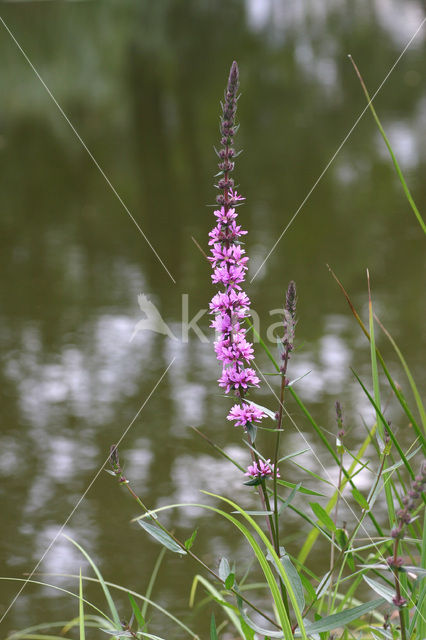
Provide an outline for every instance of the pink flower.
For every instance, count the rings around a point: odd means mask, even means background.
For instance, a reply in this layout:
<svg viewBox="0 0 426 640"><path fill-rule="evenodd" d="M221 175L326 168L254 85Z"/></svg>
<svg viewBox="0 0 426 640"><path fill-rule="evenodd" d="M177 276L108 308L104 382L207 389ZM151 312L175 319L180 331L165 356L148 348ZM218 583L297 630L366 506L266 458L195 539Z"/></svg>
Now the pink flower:
<svg viewBox="0 0 426 640"><path fill-rule="evenodd" d="M235 212L235 208L230 208L227 212L225 208L225 207L222 206L219 210L215 210L214 213L218 220L221 224L227 224L233 220L237 217L237 213Z"/></svg>
<svg viewBox="0 0 426 640"><path fill-rule="evenodd" d="M263 411L257 408L250 404L244 403L241 405L235 404L231 409L227 417L228 420L235 420L235 426L241 426L245 427L247 423L260 422L265 415Z"/></svg>
<svg viewBox="0 0 426 640"><path fill-rule="evenodd" d="M235 323L234 325L229 314L225 313L218 313L215 318L209 326L213 328L219 333L226 334L230 332L234 326L234 330L236 327ZM239 325L238 326L239 329Z"/></svg>
<svg viewBox="0 0 426 640"><path fill-rule="evenodd" d="M242 330L239 332L233 332L217 341L215 344L215 350L219 359L226 363L238 362L238 363L242 364L242 360L248 361L254 358L253 347L245 338Z"/></svg>
<svg viewBox="0 0 426 640"><path fill-rule="evenodd" d="M218 381L220 387L225 388L227 394L231 389L238 390L241 388L245 390L250 386L259 386L259 379L253 369L249 368L246 369L242 368L237 370L235 363L233 366L224 368L221 377Z"/></svg>
<svg viewBox="0 0 426 640"><path fill-rule="evenodd" d="M228 293L218 292L212 299L210 303L210 313L224 313L230 310L232 311L240 318L246 317L248 314L250 303L248 296L242 291L236 291L232 289Z"/></svg>
<svg viewBox="0 0 426 640"><path fill-rule="evenodd" d="M244 475L247 476L262 478L274 475L274 464L271 464L271 460L269 459L264 462L259 458L258 462L254 461L253 464L248 466L247 471ZM277 477L280 478L279 470L277 470Z"/></svg>
<svg viewBox="0 0 426 640"><path fill-rule="evenodd" d="M230 287L240 290L239 283L243 282L245 277L244 272L244 268L240 266L232 265L228 266L222 262L222 265L215 268L212 278L213 283L222 283Z"/></svg>
<svg viewBox="0 0 426 640"><path fill-rule="evenodd" d="M245 200L245 197L238 195L236 190L233 190L232 187L229 191L230 199L235 202L237 202Z"/></svg>

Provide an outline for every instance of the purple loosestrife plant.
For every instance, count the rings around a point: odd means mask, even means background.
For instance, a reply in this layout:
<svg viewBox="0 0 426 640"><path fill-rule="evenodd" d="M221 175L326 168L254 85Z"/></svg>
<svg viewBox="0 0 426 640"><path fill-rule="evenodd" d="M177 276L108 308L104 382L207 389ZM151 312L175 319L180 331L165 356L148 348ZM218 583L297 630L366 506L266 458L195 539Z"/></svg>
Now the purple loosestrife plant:
<svg viewBox="0 0 426 640"><path fill-rule="evenodd" d="M219 158L219 180L216 186L220 192L216 199L218 207L214 212L218 222L210 233L211 257L209 257L213 269L212 282L222 287L221 291L214 295L210 303L210 313L216 315L211 325L219 335L215 343L215 351L218 359L222 364L222 374L218 381L220 387L224 389L226 394L234 394L240 401L232 407L227 417L231 421L235 421L235 426L242 426L248 432L252 424L261 420L265 414L260 410L247 403L244 399L250 388L259 386L259 380L254 369L249 366L254 356L252 344L247 340L244 319L249 316L250 300L242 288L246 276L248 259L241 245L241 238L248 233L237 224L237 207L245 200L234 188L234 181L230 174L234 171L236 154L233 147L234 137L237 130L236 117L239 82L238 64L234 61L231 67L223 104L220 122L221 144L220 149L216 151Z"/></svg>

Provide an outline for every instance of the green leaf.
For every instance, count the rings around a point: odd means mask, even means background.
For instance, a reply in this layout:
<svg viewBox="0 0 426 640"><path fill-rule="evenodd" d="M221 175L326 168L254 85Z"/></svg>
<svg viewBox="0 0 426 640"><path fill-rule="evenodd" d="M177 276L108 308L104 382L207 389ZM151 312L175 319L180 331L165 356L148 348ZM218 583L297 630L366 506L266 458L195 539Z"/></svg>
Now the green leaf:
<svg viewBox="0 0 426 640"><path fill-rule="evenodd" d="M220 578L223 582L226 582L227 577L230 575L231 571L229 563L226 557L222 557L220 562L219 567L218 573Z"/></svg>
<svg viewBox="0 0 426 640"><path fill-rule="evenodd" d="M337 529L335 533L336 537L336 540L341 550L346 550L348 543L348 537L344 529L338 528Z"/></svg>
<svg viewBox="0 0 426 640"><path fill-rule="evenodd" d="M210 640L219 640L218 638L217 631L214 614L213 613L211 617L210 630Z"/></svg>
<svg viewBox="0 0 426 640"><path fill-rule="evenodd" d="M256 640L255 632L251 629L243 619L240 620L241 625L241 629L244 635L245 640ZM266 640L266 636L265 639Z"/></svg>
<svg viewBox="0 0 426 640"><path fill-rule="evenodd" d="M225 588L229 590L230 589L234 586L235 580L235 573L230 572L225 581Z"/></svg>
<svg viewBox="0 0 426 640"><path fill-rule="evenodd" d="M310 475L320 482L323 482L333 487L333 483L319 475L307 468L293 461L293 464L299 468L305 473Z"/></svg>
<svg viewBox="0 0 426 640"><path fill-rule="evenodd" d="M294 498L296 494L298 489L300 489L301 483L297 484L292 490L290 494L286 499L287 500L283 501L279 509L279 516L283 510L290 505Z"/></svg>
<svg viewBox="0 0 426 640"><path fill-rule="evenodd" d="M305 488L300 485L300 483L297 484L280 479L277 479L277 484L284 486L288 488L295 489L296 487L296 491L307 495L312 495L317 496L322 498L323 494L310 489Z"/></svg>
<svg viewBox="0 0 426 640"><path fill-rule="evenodd" d="M303 611L305 604L304 593L302 583L299 575L284 547L280 545L279 552L280 561L287 575L292 588L294 592L299 609ZM268 550L266 556L277 571L277 567L274 558Z"/></svg>
<svg viewBox="0 0 426 640"><path fill-rule="evenodd" d="M293 386L296 383L311 373L311 370L307 372L289 382L286 386L289 387Z"/></svg>
<svg viewBox="0 0 426 640"><path fill-rule="evenodd" d="M381 475L384 475L399 468L400 467L404 464L404 460L399 460L399 461L383 470ZM406 455L406 460L408 461L409 460L418 454L418 452L423 448L420 446L414 450L409 454Z"/></svg>
<svg viewBox="0 0 426 640"><path fill-rule="evenodd" d="M317 503L309 503L312 510L317 517L320 522L329 530L333 532L338 531L332 519L321 505Z"/></svg>
<svg viewBox="0 0 426 640"><path fill-rule="evenodd" d="M281 548L280 549L280 559L286 573L293 589L300 611L303 611L305 606L305 601L303 587L299 574L290 559L284 548ZM285 552L281 556L281 549Z"/></svg>
<svg viewBox="0 0 426 640"><path fill-rule="evenodd" d="M374 591L388 602L392 604L393 603L393 599L396 595L394 590L372 579L365 575L362 576L365 581Z"/></svg>
<svg viewBox="0 0 426 640"><path fill-rule="evenodd" d="M198 529L199 528L196 528L188 539L185 540L184 544L186 549L189 550L191 549L195 541L197 535Z"/></svg>
<svg viewBox="0 0 426 640"><path fill-rule="evenodd" d="M128 597L136 620L138 625L138 629L139 631L143 631L146 627L146 623L140 609L139 608L133 596L129 593L128 592Z"/></svg>
<svg viewBox="0 0 426 640"><path fill-rule="evenodd" d="M261 479L258 477L254 477L256 478L252 478L252 479L245 482L243 484L247 486L256 486L261 484Z"/></svg>
<svg viewBox="0 0 426 640"><path fill-rule="evenodd" d="M251 516L268 516L273 515L274 512L271 510L252 510L254 511L247 510L246 513ZM231 513L235 514L240 513L237 511L232 511Z"/></svg>
<svg viewBox="0 0 426 640"><path fill-rule="evenodd" d="M112 630L106 629L99 629L102 631L108 634L108 635L112 635L118 638L130 638L134 637L131 632L127 631ZM152 640L165 640L164 638L148 633L144 632L142 637Z"/></svg>
<svg viewBox="0 0 426 640"><path fill-rule="evenodd" d="M304 587L305 590L312 601L316 600L316 594L314 589L311 583L308 578L304 575L300 573L300 578Z"/></svg>
<svg viewBox="0 0 426 640"><path fill-rule="evenodd" d="M247 422L245 426L246 433L247 433L249 437L252 444L254 444L256 439L257 433L257 426L251 422Z"/></svg>
<svg viewBox="0 0 426 640"><path fill-rule="evenodd" d="M311 450L308 448L305 449L299 450L293 453L287 455L283 457L278 460L279 463L297 456L301 455Z"/></svg>
<svg viewBox="0 0 426 640"><path fill-rule="evenodd" d="M352 494L357 503L361 506L361 508L365 510L369 510L369 505L366 499L360 491L355 487L353 487L352 490Z"/></svg>
<svg viewBox="0 0 426 640"><path fill-rule="evenodd" d="M314 634L325 632L336 628L344 626L384 604L385 600L380 598L365 604L361 605L354 608L345 610L341 612L327 616L313 623L304 622L307 633L311 636ZM299 637L300 633L297 629L295 635Z"/></svg>
<svg viewBox="0 0 426 640"><path fill-rule="evenodd" d="M137 520L138 524L150 535L164 546L173 552L178 554L185 555L186 551L179 546L169 535L157 526L149 523L144 520Z"/></svg>
<svg viewBox="0 0 426 640"><path fill-rule="evenodd" d="M403 565L405 566L401 567L401 571L408 573L412 573L416 575L417 578L422 577L426 577L426 568L424 568L412 565Z"/></svg>
<svg viewBox="0 0 426 640"><path fill-rule="evenodd" d="M354 557L352 551L346 554L346 556L348 565L352 572L356 571L355 570L355 566Z"/></svg>

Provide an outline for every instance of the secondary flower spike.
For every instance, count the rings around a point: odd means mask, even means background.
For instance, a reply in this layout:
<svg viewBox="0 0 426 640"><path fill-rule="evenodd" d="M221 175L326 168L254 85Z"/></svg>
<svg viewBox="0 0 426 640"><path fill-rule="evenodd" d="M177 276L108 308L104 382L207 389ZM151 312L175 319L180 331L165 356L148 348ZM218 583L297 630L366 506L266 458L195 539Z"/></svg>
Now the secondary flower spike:
<svg viewBox="0 0 426 640"><path fill-rule="evenodd" d="M263 462L260 458L258 461L254 461L253 464L248 467L247 472L243 475L248 476L255 478L264 478L269 476L273 476L274 472L274 464L271 464L271 460L269 459ZM277 469L277 476L279 479L280 475L279 470Z"/></svg>
<svg viewBox="0 0 426 640"><path fill-rule="evenodd" d="M218 207L214 212L216 219L216 225L209 234L209 244L211 248L210 261L213 269L212 282L222 288L213 297L210 303L210 311L215 317L211 324L216 331L215 351L218 359L222 364L222 373L218 381L219 385L227 394L232 393L240 399L241 404L234 405L228 415L228 420L235 421L235 425L246 428L248 424L261 421L265 414L242 400L251 387L259 387L259 380L254 369L248 366L253 357L253 345L247 340L244 319L249 316L250 301L243 288L246 275L248 258L242 245L242 239L247 233L237 222L237 208L245 199L234 189L234 181L231 175L234 170L236 154L233 147L234 137L237 131L236 118L239 82L238 64L234 61L231 67L227 87L225 92L220 121L220 148L216 152L219 158L219 172L216 186L219 191L216 200Z"/></svg>

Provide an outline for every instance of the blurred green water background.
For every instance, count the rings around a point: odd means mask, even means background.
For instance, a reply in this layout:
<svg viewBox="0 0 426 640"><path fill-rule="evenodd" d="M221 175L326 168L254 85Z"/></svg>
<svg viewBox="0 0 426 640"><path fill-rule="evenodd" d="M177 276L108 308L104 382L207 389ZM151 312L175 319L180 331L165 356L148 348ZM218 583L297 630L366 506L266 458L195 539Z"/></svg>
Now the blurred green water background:
<svg viewBox="0 0 426 640"><path fill-rule="evenodd" d="M1 251L1 412L0 459L2 515L2 575L19 576L32 570L100 468L108 452L144 405L120 446L127 473L150 506L200 499L199 489L223 492L255 507L255 497L241 485L243 479L187 427L198 426L246 465L249 457L239 432L223 420L230 403L219 396L215 381L220 373L211 346L190 330L188 341L181 333L182 318L206 308L212 294L209 267L191 237L205 249L212 221L213 183L219 104L231 61L237 58L241 72L238 147L244 149L235 174L248 203L241 210L253 277L366 105L346 54L352 53L373 93L425 17L423 2L364 1L180 0L118 2L3 2L0 6L1 105L0 109ZM366 267L370 270L376 310L400 345L419 384L424 390L424 238L403 194L370 113L365 114L248 289L263 330L278 319L268 313L281 305L289 278L297 281L299 296L298 350L290 365L292 377L312 371L299 385L299 392L325 430L335 433L333 406L337 398L343 403L351 446L361 442L373 416L349 369L352 365L370 386L368 349L325 265L332 265L366 318ZM129 521L138 512L107 474L102 472L64 528L93 554L107 578L144 592L159 548ZM421 211L425 202L426 127L425 32L420 31L377 97L376 106ZM223 554L244 561L246 550L228 527L193 509L165 514L165 520L184 536L200 525L197 551L215 567ZM76 603L51 590L27 586L1 624L2 633L44 620L67 619L78 613ZM171 557L161 570L153 597L179 615L186 611L193 568L185 561ZM291 403L288 408L301 434L288 420L285 451L314 447L302 460L314 470L337 478L300 413ZM45 557L39 571L75 575L83 562L62 536ZM132 334L142 316L137 297L140 292L150 297L177 340L147 330ZM124 203L126 211L46 91L6 29L10 29ZM383 395L388 417L408 449L413 440L411 429L386 390ZM295 553L304 537L300 522L286 519L288 549ZM410 394L395 357L382 336L378 341L404 391ZM18 590L18 583L1 582L1 616ZM172 638L182 637L159 616L154 616L154 630ZM172 275L174 283L128 215L130 211ZM304 479L296 467L290 465L280 473L289 480ZM274 409L274 401L263 384L257 399ZM211 338L206 314L198 325ZM55 578L60 586L74 585L70 578ZM326 568L318 556L313 565L319 571ZM366 489L371 479L367 473L361 482ZM131 617L124 600L122 617ZM270 371L260 353L259 365ZM171 368L151 394L169 364Z"/></svg>

